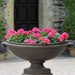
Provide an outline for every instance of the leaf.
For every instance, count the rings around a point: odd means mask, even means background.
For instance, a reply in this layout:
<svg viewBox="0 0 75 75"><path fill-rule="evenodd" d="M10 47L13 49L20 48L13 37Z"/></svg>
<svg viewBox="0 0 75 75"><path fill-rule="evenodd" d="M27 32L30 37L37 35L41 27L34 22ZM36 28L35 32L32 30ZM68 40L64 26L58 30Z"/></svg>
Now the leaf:
<svg viewBox="0 0 75 75"><path fill-rule="evenodd" d="M47 34L46 36L41 37L43 38L48 38Z"/></svg>

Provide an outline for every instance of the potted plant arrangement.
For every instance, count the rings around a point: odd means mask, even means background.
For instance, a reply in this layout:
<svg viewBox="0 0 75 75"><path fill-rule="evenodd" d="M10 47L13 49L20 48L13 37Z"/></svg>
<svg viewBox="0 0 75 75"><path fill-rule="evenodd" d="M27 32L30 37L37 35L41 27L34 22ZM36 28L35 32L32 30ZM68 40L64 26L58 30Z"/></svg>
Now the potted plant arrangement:
<svg viewBox="0 0 75 75"><path fill-rule="evenodd" d="M6 48L4 48L0 47L0 60L4 60L6 53Z"/></svg>
<svg viewBox="0 0 75 75"><path fill-rule="evenodd" d="M5 46L3 47L7 46L13 53L22 58L26 60L29 60L31 64L30 68L24 70L24 73L21 75L28 75L26 74L30 75L34 75L32 74L38 75L36 74L42 75L46 74L47 75L52 75L51 71L43 66L43 63L47 60L51 59L55 57L64 51L68 46L70 47L74 46L72 44L67 41L65 40L67 40L69 36L68 33L64 32L65 33L60 34L55 30L52 29L54 28L44 28L41 32L39 28L34 27L32 30L26 31L25 31L22 29L17 30L17 32L12 29L8 31L8 34L4 37L8 40L6 42L2 42L2 46Z"/></svg>
<svg viewBox="0 0 75 75"><path fill-rule="evenodd" d="M73 45L73 46L72 50L71 48L69 52L71 56L75 57L75 41L72 41Z"/></svg>

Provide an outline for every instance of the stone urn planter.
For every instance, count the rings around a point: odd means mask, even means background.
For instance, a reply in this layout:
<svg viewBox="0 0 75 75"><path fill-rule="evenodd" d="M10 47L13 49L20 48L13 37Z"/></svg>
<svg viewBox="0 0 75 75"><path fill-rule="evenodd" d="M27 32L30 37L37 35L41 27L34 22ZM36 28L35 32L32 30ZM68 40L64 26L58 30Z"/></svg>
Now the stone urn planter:
<svg viewBox="0 0 75 75"><path fill-rule="evenodd" d="M0 60L4 60L5 59L5 55L7 54L4 54L0 53Z"/></svg>
<svg viewBox="0 0 75 75"><path fill-rule="evenodd" d="M70 49L70 55L74 57L75 57L75 48L71 48L73 49Z"/></svg>
<svg viewBox="0 0 75 75"><path fill-rule="evenodd" d="M72 47L73 45L71 43L67 42L54 43L48 44L30 44L18 43L7 41L6 42L2 42L2 45L5 47L6 46L16 55L26 60L29 60L31 64L30 68L24 70L24 73L21 75L53 75L51 72L51 70L44 67L43 64L45 61L53 58L60 54L68 47Z"/></svg>
<svg viewBox="0 0 75 75"><path fill-rule="evenodd" d="M71 40L71 42L73 43L73 47L74 48L70 49L70 55L74 57L75 57L75 40Z"/></svg>

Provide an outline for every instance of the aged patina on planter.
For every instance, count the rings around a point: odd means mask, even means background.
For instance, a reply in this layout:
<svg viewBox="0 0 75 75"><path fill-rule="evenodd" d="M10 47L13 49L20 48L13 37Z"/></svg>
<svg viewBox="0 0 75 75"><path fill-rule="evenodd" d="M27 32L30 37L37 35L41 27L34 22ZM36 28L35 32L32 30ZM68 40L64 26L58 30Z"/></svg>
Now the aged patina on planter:
<svg viewBox="0 0 75 75"><path fill-rule="evenodd" d="M71 46L73 45L68 42L55 43L51 44L30 44L16 43L8 41L4 42L2 42L3 47L4 46L7 46L13 53L22 58L26 60L29 60L31 64L31 67L27 69L25 69L23 74L21 75L52 75L51 71L50 70L50 69L45 68L43 65L43 64L45 61L46 60L51 59L55 57L61 53L68 47L73 47Z"/></svg>

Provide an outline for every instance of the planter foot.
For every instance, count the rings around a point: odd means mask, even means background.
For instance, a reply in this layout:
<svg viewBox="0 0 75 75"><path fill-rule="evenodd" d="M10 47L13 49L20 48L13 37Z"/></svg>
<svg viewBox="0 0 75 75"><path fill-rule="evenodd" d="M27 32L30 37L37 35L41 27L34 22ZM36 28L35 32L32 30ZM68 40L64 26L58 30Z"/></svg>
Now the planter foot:
<svg viewBox="0 0 75 75"><path fill-rule="evenodd" d="M23 74L21 75L52 75L51 71L50 70L50 69L44 67L43 65L43 61L30 61L31 63L31 67L27 69L25 69Z"/></svg>

